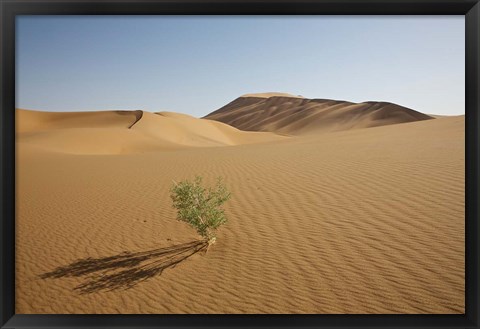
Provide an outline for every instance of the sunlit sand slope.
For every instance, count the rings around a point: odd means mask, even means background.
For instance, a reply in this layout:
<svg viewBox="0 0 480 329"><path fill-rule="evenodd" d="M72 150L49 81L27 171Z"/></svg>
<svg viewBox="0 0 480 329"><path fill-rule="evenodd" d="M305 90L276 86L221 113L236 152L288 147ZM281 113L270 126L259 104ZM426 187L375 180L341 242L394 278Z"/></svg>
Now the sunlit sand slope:
<svg viewBox="0 0 480 329"><path fill-rule="evenodd" d="M354 103L342 101L319 99L309 99L296 96L292 96L272 93L274 94L255 94L242 96L205 117L206 118L223 122L242 130L251 131L267 131L290 135L299 135L372 127L433 119L433 117L395 104L384 102L374 102Z"/></svg>
<svg viewBox="0 0 480 329"><path fill-rule="evenodd" d="M465 311L464 236L464 120L462 116L282 139L276 142L220 147L158 148L159 152L138 153L134 148L141 144L131 144L128 153L108 155L76 155L52 144L33 140L42 136L36 124L20 128L33 136L22 135L17 144L16 191L16 313L383 313L461 314ZM219 231L217 243L206 253L198 252L196 231L177 219L168 194L173 180L192 178L197 174L204 175L206 183L212 183L217 176L223 176L233 196L224 209L229 220ZM152 113L129 128L138 118L135 113L113 117L112 129L126 129L154 140L159 131L150 129L153 121L164 117ZM218 128L194 133L206 141L236 142L222 126L213 125ZM166 125L169 135L180 134L180 126ZM75 122L75 129L94 129ZM161 142L179 145L178 141L165 138ZM56 138L54 128L43 131ZM90 142L100 144L106 143L99 138ZM189 144L188 137L182 137L182 143Z"/></svg>
<svg viewBox="0 0 480 329"><path fill-rule="evenodd" d="M139 153L163 150L173 150L192 147L201 147L222 146L266 142L284 139L284 137L271 133L257 132L244 132L225 124L215 121L200 119L185 115L163 112L157 114L141 111L113 111L91 112L58 113L22 110L17 110L17 140L23 143L37 146L46 150L74 154L118 154Z"/></svg>

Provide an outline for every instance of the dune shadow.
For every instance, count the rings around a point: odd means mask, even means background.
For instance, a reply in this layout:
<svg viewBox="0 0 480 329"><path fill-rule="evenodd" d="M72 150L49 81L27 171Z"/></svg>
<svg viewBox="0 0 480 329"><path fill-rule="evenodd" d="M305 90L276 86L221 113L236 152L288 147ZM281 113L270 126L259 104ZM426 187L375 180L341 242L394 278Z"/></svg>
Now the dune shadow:
<svg viewBox="0 0 480 329"><path fill-rule="evenodd" d="M89 258L78 260L68 265L57 268L50 272L40 275L40 278L45 279L68 277L81 277L85 276L85 282L73 288L82 294L97 292L102 290L109 291L121 289L128 289L139 283L162 273L165 269L174 267L200 251L207 249L207 242L203 241L193 241L187 243L135 253L126 252L113 256L98 258Z"/></svg>

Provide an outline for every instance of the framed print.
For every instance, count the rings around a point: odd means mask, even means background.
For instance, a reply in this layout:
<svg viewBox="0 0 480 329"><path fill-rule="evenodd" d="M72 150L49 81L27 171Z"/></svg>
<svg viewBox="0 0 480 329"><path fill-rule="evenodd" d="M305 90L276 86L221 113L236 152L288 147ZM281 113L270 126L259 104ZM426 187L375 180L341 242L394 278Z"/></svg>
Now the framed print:
<svg viewBox="0 0 480 329"><path fill-rule="evenodd" d="M1 101L2 159L1 328L172 328L223 327L290 328L422 327L478 328L478 247L479 1L244 1L8 1L1 1L2 72Z"/></svg>

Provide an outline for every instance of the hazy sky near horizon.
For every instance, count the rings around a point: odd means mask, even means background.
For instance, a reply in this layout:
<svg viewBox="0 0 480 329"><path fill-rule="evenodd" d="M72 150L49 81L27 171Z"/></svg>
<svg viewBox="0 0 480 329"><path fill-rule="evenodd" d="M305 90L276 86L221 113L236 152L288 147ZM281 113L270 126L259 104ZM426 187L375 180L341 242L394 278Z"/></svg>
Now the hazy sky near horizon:
<svg viewBox="0 0 480 329"><path fill-rule="evenodd" d="M217 109L243 94L266 92L285 92L311 98L321 98L354 101L390 101L425 113L449 115L465 114L465 49L464 16L202 16L16 16L16 107L48 111L68 111L128 109L181 112L201 117Z"/></svg>

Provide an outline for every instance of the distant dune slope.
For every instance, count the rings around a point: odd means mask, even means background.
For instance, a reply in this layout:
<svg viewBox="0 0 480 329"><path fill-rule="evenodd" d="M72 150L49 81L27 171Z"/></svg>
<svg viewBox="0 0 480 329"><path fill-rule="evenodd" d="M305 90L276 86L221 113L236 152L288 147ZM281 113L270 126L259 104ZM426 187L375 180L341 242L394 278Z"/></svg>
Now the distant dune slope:
<svg viewBox="0 0 480 329"><path fill-rule="evenodd" d="M142 118L142 111L112 111L68 112L48 112L17 109L16 114L16 132L21 133L74 128L128 128Z"/></svg>
<svg viewBox="0 0 480 329"><path fill-rule="evenodd" d="M372 127L434 119L433 117L396 104L385 102L374 102L354 103L343 101L320 99L309 99L286 94L267 93L263 94L248 94L238 98L214 112L208 114L205 118L222 122L245 131L255 131L272 132L289 135L304 135L321 132L347 130L351 129Z"/></svg>
<svg viewBox="0 0 480 329"><path fill-rule="evenodd" d="M139 111L115 111L55 113L16 109L16 137L18 142L57 152L75 154L114 154L139 153L162 150L173 150L191 147L205 147L259 143L283 139L286 138L272 133L256 132L244 132L220 122L196 118L186 115L172 113L168 112L154 113Z"/></svg>

